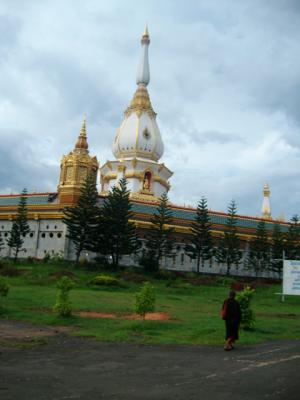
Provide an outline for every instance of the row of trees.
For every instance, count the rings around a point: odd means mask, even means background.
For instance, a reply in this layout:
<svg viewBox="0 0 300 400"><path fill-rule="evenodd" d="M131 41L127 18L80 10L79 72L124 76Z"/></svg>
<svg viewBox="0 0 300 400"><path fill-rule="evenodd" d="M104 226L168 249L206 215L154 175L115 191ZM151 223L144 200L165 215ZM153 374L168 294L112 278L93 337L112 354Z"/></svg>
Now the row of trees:
<svg viewBox="0 0 300 400"><path fill-rule="evenodd" d="M171 258L176 256L175 244L176 240L173 224L173 212L169 206L167 194L163 194L155 211L150 220L150 225L146 232L143 240L145 245L141 251L141 242L138 237L135 226L131 221L133 217L125 178L121 179L118 185L112 189L101 208L97 204L98 196L92 179L88 178L82 188L81 195L77 206L66 208L64 221L68 227L68 236L74 242L76 251L76 260L78 261L82 250L89 250L104 256L109 256L112 265L118 267L121 256L135 253L139 254L140 262L147 270L159 270L163 258ZM188 242L185 246L185 252L191 259L195 260L198 274L206 261L214 257L217 262L226 265L226 273L230 274L232 266L238 266L242 261L247 269L251 270L257 275L268 270L280 274L282 269L282 256L284 250L287 257L295 259L300 258L300 233L299 220L297 216L293 217L287 233L282 233L280 224L275 223L271 235L267 233L266 224L264 220L259 221L253 239L250 241L246 259L243 259L242 242L237 230L237 208L234 200L230 203L222 237L216 239L212 235L212 226L206 199L202 198L198 205L195 218L191 224L191 231Z"/></svg>
<svg viewBox="0 0 300 400"><path fill-rule="evenodd" d="M113 189L100 207L98 203L98 194L92 177L88 177L82 187L78 202L75 207L67 207L64 211L63 221L68 227L68 237L74 243L77 263L81 254L85 250L101 255L114 267L118 267L122 256L135 254L139 256L140 263L146 270L158 270L164 258L171 258L176 256L176 239L173 224L173 210L169 207L167 193L163 194L157 207L150 220L150 227L145 230L144 245L143 249L135 227L129 199L130 193L125 179L121 179ZM273 224L273 231L268 233L265 220L259 221L253 238L249 243L249 247L246 258L243 258L242 243L237 230L237 208L234 200L230 203L223 233L219 239L212 236L212 225L206 199L202 198L197 207L195 218L191 224L191 229L188 242L183 250L192 259L196 261L197 270L198 274L206 261L214 259L219 263L225 264L228 276L232 267L244 263L245 268L251 270L257 275L267 271L272 271L280 275L282 268L282 256L284 251L287 259L300 259L300 229L298 216L293 216L287 232L282 232L280 224ZM12 250L15 261L24 244L24 238L30 230L27 220L27 209L26 205L27 193L24 188L21 196L16 217L13 222L10 236L6 243ZM0 252L4 245L3 239L0 235Z"/></svg>

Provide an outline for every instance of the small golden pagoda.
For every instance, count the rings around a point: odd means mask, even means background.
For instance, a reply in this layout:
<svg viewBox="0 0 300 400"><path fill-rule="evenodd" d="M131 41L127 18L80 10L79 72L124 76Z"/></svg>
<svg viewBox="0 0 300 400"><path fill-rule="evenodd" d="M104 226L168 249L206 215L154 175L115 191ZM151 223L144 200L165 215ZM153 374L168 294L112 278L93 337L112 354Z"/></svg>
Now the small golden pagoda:
<svg viewBox="0 0 300 400"><path fill-rule="evenodd" d="M97 181L97 175L99 164L96 156L92 157L89 154L86 130L86 118L84 117L81 129L74 150L67 155L63 156L60 167L61 168L60 177L58 188L59 202L67 205L71 205L76 203L80 194L80 189L87 176L91 174L95 177L95 185Z"/></svg>

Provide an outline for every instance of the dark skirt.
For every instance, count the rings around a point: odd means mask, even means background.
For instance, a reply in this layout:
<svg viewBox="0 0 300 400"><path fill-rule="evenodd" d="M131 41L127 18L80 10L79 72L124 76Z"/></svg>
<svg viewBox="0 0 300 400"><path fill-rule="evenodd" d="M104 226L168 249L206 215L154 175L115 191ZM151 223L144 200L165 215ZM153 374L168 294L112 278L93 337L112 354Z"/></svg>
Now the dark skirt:
<svg viewBox="0 0 300 400"><path fill-rule="evenodd" d="M238 340L239 338L238 329L239 331L239 322L235 320L230 319L226 319L225 322L226 330L226 334L225 338L226 340L230 338L234 340Z"/></svg>

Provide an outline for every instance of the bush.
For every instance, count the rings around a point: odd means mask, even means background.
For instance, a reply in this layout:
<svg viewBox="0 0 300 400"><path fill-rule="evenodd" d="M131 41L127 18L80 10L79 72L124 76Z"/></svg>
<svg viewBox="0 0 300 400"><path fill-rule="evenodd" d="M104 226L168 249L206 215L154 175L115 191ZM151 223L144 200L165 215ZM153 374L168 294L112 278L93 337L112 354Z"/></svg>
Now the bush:
<svg viewBox="0 0 300 400"><path fill-rule="evenodd" d="M54 277L58 279L59 278L61 278L65 276L73 279L75 276L75 274L71 271L66 270L63 270L59 271L55 271L50 273L49 276Z"/></svg>
<svg viewBox="0 0 300 400"><path fill-rule="evenodd" d="M136 273L132 271L124 271L122 274L122 279L129 282L138 283L142 283L146 281L146 277L140 274Z"/></svg>
<svg viewBox="0 0 300 400"><path fill-rule="evenodd" d="M7 265L4 261L0 259L0 270L6 268L7 266Z"/></svg>
<svg viewBox="0 0 300 400"><path fill-rule="evenodd" d="M155 309L155 296L154 287L149 283L151 282L146 282L142 287L136 294L135 311L138 314L142 316L143 320L145 319L145 315L149 312L153 312Z"/></svg>
<svg viewBox="0 0 300 400"><path fill-rule="evenodd" d="M9 266L3 266L5 267L0 270L0 274L4 276L13 277L18 276L24 272L24 270Z"/></svg>
<svg viewBox="0 0 300 400"><path fill-rule="evenodd" d="M6 282L5 279L0 276L0 308L2 308L2 298L7 297L9 290L9 286Z"/></svg>
<svg viewBox="0 0 300 400"><path fill-rule="evenodd" d="M72 289L74 285L73 281L68 278L69 277L63 276L57 283L57 288L58 288L56 304L54 305L53 310L63 317L67 317L71 315L71 303L69 299L69 293L71 289Z"/></svg>
<svg viewBox="0 0 300 400"><path fill-rule="evenodd" d="M177 277L174 272L169 271L164 269L161 269L156 272L155 271L154 277L155 279L164 280L176 280L177 278Z"/></svg>
<svg viewBox="0 0 300 400"><path fill-rule="evenodd" d="M123 283L118 279L114 277L107 275L99 275L95 277L89 282L90 285L105 286L119 286L119 287L123 286Z"/></svg>
<svg viewBox="0 0 300 400"><path fill-rule="evenodd" d="M255 290L247 286L244 290L238 293L236 298L240 305L241 311L241 328L245 330L248 330L253 329L255 321L255 317L253 312L251 308L250 307L250 303L255 291Z"/></svg>

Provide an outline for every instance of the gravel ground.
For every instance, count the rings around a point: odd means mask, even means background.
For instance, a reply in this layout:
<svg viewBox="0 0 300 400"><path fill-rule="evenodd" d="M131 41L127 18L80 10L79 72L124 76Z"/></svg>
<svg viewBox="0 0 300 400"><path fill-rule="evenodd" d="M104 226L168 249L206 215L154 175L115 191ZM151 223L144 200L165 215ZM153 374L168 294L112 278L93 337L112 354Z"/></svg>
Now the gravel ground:
<svg viewBox="0 0 300 400"><path fill-rule="evenodd" d="M239 346L229 353L216 346L160 346L104 343L88 338L73 337L65 333L55 331L52 336L47 335L47 344L25 349L0 346L0 400L37 400L88 399L132 400L136 399L183 400L228 400L258 400L263 399L300 400L300 341L291 341L275 342L251 346ZM20 332L22 324L17 323ZM0 330L5 324L0 322Z"/></svg>

